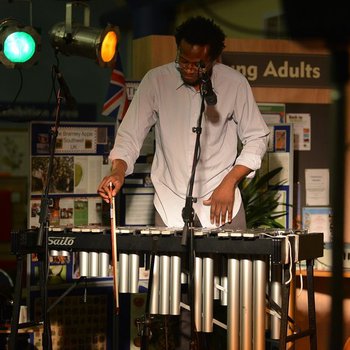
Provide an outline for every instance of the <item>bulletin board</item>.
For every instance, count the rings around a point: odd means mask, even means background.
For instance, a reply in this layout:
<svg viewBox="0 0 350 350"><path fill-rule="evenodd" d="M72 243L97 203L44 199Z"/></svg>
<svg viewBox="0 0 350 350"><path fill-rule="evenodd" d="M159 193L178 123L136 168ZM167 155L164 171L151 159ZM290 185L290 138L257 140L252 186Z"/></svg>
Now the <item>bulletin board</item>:
<svg viewBox="0 0 350 350"><path fill-rule="evenodd" d="M331 128L330 126L332 122L331 105L327 104L295 103L288 103L286 106L286 113L309 113L311 117L311 135L310 150L306 151L300 150L295 150L294 155L294 176L295 182L299 181L301 190L299 194L300 198L299 197L301 208L306 207L305 188L305 169L312 168L330 168L332 163L332 141ZM295 203L297 203L297 198L295 198Z"/></svg>
<svg viewBox="0 0 350 350"><path fill-rule="evenodd" d="M110 164L108 158L109 153L114 141L114 123L62 123L59 128L56 142L53 171L53 175L50 183L49 194L50 204L49 208L50 213L49 218L51 226L77 226L94 224L99 225L103 224L102 200L97 193L97 189L100 182L110 171ZM48 167L53 124L46 122L31 122L30 127L30 149L31 153L30 162L30 199L28 223L30 228L40 227L39 220L41 197L46 179Z"/></svg>
<svg viewBox="0 0 350 350"><path fill-rule="evenodd" d="M290 215L288 227L301 228L302 222L297 223L296 220L302 220L302 211L307 205L305 191L305 169L330 169L332 162L332 151L331 142L332 138L330 125L331 123L331 106L328 104L304 103L278 103L274 104L264 103L257 103L266 122L270 128L270 146L272 143L271 137L275 137L275 132L271 128L276 122L280 122L279 126L287 125L291 125L291 159L292 163L284 162L285 172L289 173L288 178L292 188L290 192L289 202L291 206L289 209ZM305 131L303 135L298 134L297 127L292 123L288 123L288 115L295 116L301 116L308 115L310 122L307 133ZM281 153L284 147L277 146L274 150L276 157L285 157ZM297 141L299 137L304 137L306 141L304 147L298 146ZM271 154L271 147L268 151L270 158ZM286 179L285 174L281 178Z"/></svg>

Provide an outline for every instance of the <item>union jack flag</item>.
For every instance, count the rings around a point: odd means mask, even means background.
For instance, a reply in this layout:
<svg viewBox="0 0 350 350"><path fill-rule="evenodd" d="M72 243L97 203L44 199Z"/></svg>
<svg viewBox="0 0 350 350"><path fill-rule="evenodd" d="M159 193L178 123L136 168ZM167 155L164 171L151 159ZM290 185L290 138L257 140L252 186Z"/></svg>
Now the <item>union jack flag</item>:
<svg viewBox="0 0 350 350"><path fill-rule="evenodd" d="M129 105L129 101L127 96L125 78L122 70L122 66L120 57L119 53L118 53L115 65L112 72L107 93L107 97L102 109L102 115L107 116L116 117L116 120L121 121L123 118L127 110Z"/></svg>

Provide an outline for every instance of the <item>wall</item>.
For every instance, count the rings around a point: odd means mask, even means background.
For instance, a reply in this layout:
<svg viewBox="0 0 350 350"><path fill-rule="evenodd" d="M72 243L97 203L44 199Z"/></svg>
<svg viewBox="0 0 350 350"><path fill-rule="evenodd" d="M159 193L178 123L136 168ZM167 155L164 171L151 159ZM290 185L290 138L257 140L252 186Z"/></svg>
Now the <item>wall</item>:
<svg viewBox="0 0 350 350"><path fill-rule="evenodd" d="M266 1L254 0L247 1L241 0L224 0L204 1L199 0L195 1L189 1L182 3L179 7L178 15L176 19L176 24L179 24L189 16L194 15L201 15L212 18L221 26L228 38L255 38L264 37L264 20L270 16L275 16L281 13L281 2L277 0L264 0Z"/></svg>

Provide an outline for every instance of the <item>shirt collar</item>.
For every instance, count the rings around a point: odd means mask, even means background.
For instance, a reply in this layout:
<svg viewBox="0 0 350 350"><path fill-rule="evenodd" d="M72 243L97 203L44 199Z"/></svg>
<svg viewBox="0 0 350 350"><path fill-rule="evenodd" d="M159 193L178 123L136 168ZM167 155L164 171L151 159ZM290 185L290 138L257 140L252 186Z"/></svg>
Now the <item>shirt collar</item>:
<svg viewBox="0 0 350 350"><path fill-rule="evenodd" d="M183 81L181 77L180 73L177 69L174 61L174 68L176 72L176 77L177 81L176 86L176 90L183 86L187 86ZM214 69L216 62L213 66L213 69L211 77L212 80L212 82L215 76L215 69Z"/></svg>
<svg viewBox="0 0 350 350"><path fill-rule="evenodd" d="M177 78L176 86L176 90L177 90L184 85L185 85L185 84L182 79L180 73L176 67L175 62L174 63L174 68L176 72L176 80Z"/></svg>

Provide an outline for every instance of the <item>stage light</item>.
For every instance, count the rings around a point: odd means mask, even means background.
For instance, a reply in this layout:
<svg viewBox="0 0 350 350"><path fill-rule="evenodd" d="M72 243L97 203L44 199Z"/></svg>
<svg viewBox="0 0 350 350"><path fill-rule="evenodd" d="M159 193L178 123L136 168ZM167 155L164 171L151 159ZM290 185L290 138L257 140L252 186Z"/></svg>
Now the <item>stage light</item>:
<svg viewBox="0 0 350 350"><path fill-rule="evenodd" d="M100 66L107 66L114 63L116 55L118 38L116 29L108 25L104 30L78 25L73 25L71 33L67 31L65 23L58 23L52 27L50 34L51 43L53 47L66 56L75 55L93 59L96 59Z"/></svg>
<svg viewBox="0 0 350 350"><path fill-rule="evenodd" d="M26 68L31 66L36 63L39 58L40 44L40 36L35 29L30 26L26 26L13 19L5 19L0 22L0 61L6 68Z"/></svg>
<svg viewBox="0 0 350 350"><path fill-rule="evenodd" d="M51 44L57 51L67 56L74 55L94 59L100 66L109 67L113 67L117 55L118 33L118 28L109 24L105 29L94 28L89 26L89 18L90 14L89 9L86 4L84 15L84 23L83 25L72 22L72 7L76 3L68 3L66 9L66 21L54 25L49 32Z"/></svg>

